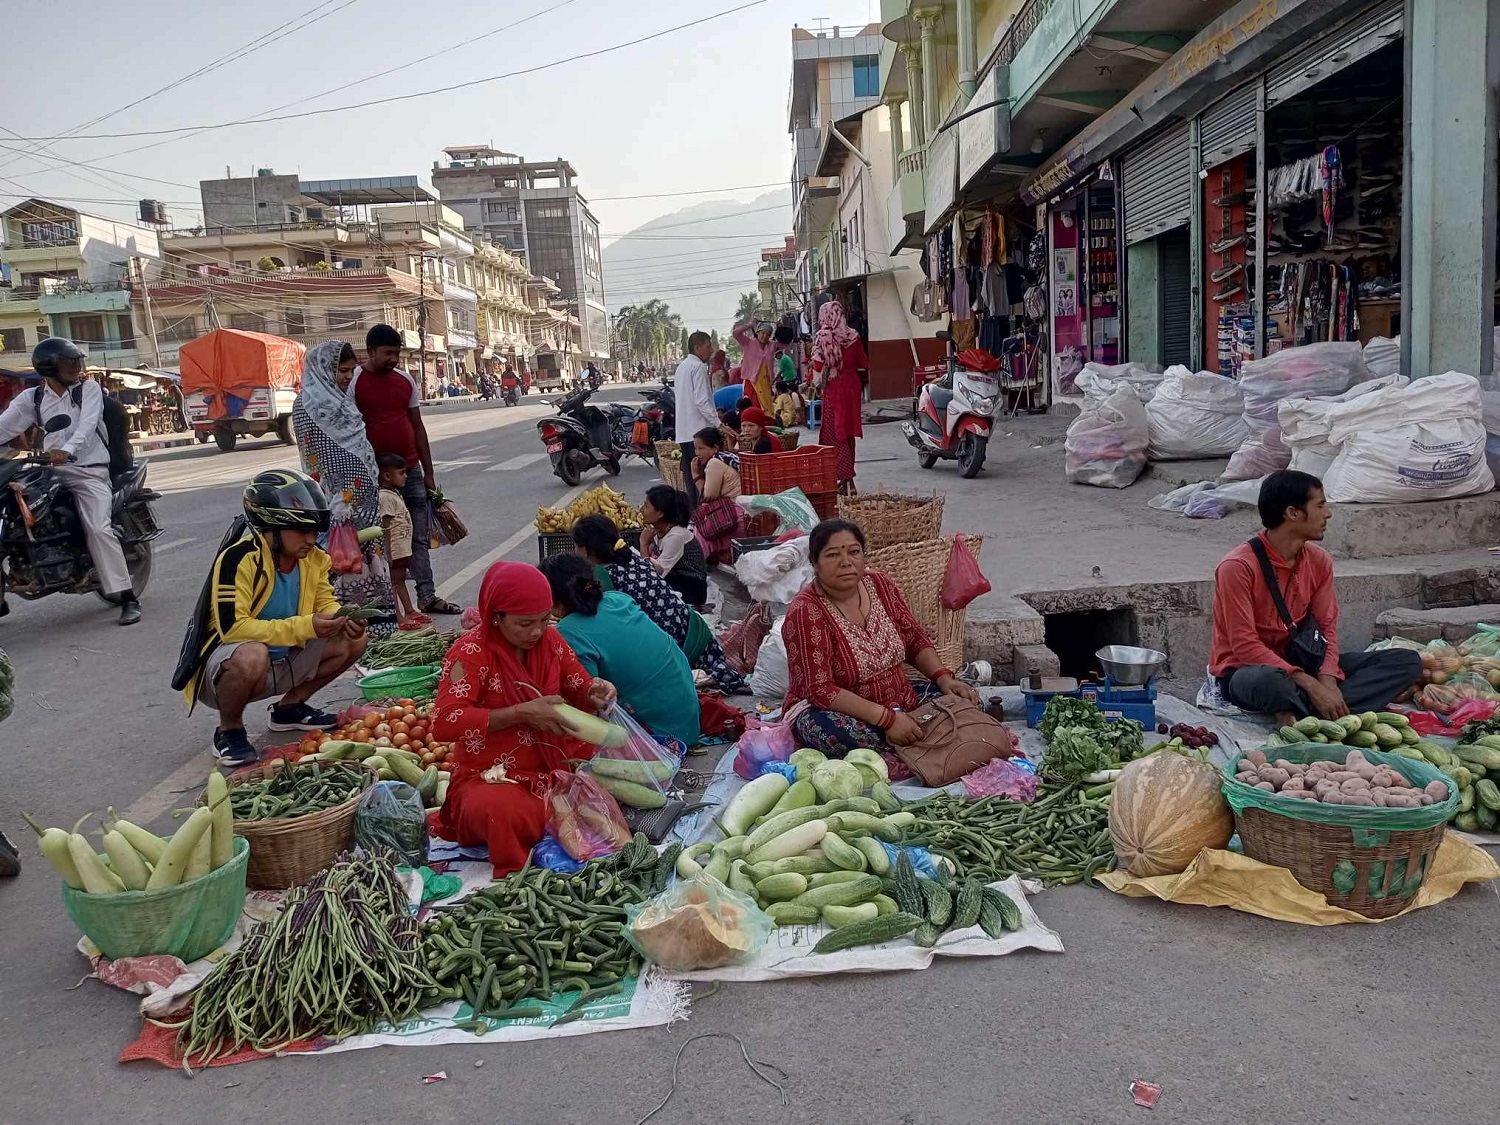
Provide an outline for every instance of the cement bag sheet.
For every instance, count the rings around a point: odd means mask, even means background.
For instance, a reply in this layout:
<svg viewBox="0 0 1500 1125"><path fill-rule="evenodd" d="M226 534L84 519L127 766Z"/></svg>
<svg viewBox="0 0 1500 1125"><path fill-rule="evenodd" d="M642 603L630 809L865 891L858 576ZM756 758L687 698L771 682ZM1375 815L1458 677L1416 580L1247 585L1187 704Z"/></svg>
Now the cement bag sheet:
<svg viewBox="0 0 1500 1125"><path fill-rule="evenodd" d="M1333 502L1396 503L1452 498L1488 492L1496 483L1485 458L1486 439L1479 383L1473 376L1453 372L1422 379L1403 387L1390 387L1335 406L1330 412L1330 440L1339 451L1324 479L1326 497Z"/></svg>
<svg viewBox="0 0 1500 1125"><path fill-rule="evenodd" d="M1068 428L1065 439L1065 473L1070 482L1100 487L1127 488L1145 471L1149 429L1145 406L1129 384L1119 387L1103 401L1086 401L1083 411Z"/></svg>
<svg viewBox="0 0 1500 1125"><path fill-rule="evenodd" d="M1168 369L1155 394L1146 407L1149 430L1148 459L1155 461L1226 457L1235 452L1249 437L1249 428L1243 417L1245 396L1235 380L1209 372L1193 372L1179 365Z"/></svg>
<svg viewBox="0 0 1500 1125"><path fill-rule="evenodd" d="M1283 441L1292 449L1289 468L1319 477L1325 476L1339 450L1329 439L1331 411L1341 404L1354 401L1370 393L1394 387L1404 387L1410 382L1405 376L1394 374L1356 385L1340 395L1322 398L1285 400L1278 406L1278 417Z"/></svg>
<svg viewBox="0 0 1500 1125"><path fill-rule="evenodd" d="M1239 381L1245 397L1245 418L1252 435L1277 425L1277 407L1285 399L1323 397L1340 394L1370 377L1363 360L1362 347L1358 342L1326 342L1284 349L1262 359L1245 363Z"/></svg>

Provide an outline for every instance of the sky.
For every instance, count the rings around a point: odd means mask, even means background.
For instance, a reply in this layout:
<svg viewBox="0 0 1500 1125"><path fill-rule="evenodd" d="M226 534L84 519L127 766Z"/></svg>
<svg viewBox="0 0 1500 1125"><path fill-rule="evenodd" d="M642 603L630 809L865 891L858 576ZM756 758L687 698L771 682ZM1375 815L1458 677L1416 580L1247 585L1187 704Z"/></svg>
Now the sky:
<svg viewBox="0 0 1500 1125"><path fill-rule="evenodd" d="M17 44L54 44L45 66L0 67L0 206L34 195L55 198L89 212L133 219L138 198L161 198L174 225L194 225L198 180L268 168L309 179L418 174L426 181L444 146L483 143L533 159L568 158L601 224L604 242L652 218L710 198L751 199L788 180L792 149L786 126L791 27L857 26L878 18L878 0L655 0L650 5L604 0L265 0L253 4L172 0L6 0L7 41ZM266 114L303 112L426 90L526 69L535 72L411 100L295 119L157 136L87 136L218 124ZM565 61L746 4L742 11L593 58ZM264 37L281 36L198 77L184 77ZM183 78L178 86L84 128L77 128ZM769 213L765 238L775 241L779 216ZM81 136L59 141L18 140L72 132Z"/></svg>

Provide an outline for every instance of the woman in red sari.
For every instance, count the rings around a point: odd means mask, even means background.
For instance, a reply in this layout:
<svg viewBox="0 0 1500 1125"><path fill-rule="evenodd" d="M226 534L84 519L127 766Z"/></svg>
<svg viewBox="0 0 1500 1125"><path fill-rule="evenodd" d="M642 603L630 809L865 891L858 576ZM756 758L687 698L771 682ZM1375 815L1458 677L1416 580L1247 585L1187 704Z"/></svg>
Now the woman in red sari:
<svg viewBox="0 0 1500 1125"><path fill-rule="evenodd" d="M497 878L520 868L545 831L547 777L550 771L570 768L568 760L591 757L594 748L570 736L552 706L564 701L592 714L616 698L614 685L591 676L550 622L554 602L549 582L535 567L519 562L496 562L486 573L479 596L479 625L458 637L445 658L434 706L433 735L454 744L457 754L440 820L447 836L464 846L487 845Z"/></svg>
<svg viewBox="0 0 1500 1125"><path fill-rule="evenodd" d="M911 715L921 700L936 694L951 694L978 704L978 692L944 666L895 583L883 573L867 571L864 534L857 524L840 518L818 523L809 536L809 552L816 578L793 599L783 625L789 672L789 688L784 701L784 717L792 720L797 746L814 748L835 759L858 747L885 751L917 741L922 731ZM918 693L903 671L909 662L931 682Z"/></svg>
<svg viewBox="0 0 1500 1125"><path fill-rule="evenodd" d="M868 360L858 333L846 323L844 308L837 300L829 300L818 312L819 328L813 342L813 381L822 387L820 443L835 448L836 476L841 494L854 495L855 459L855 442L862 434L862 402L863 386L859 372L868 368Z"/></svg>

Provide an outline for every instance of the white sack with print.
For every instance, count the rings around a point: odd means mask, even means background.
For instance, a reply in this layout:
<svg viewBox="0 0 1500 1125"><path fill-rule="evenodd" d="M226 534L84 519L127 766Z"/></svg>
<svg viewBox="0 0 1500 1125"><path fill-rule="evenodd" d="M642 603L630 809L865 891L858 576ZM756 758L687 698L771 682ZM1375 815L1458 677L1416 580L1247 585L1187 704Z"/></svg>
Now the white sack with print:
<svg viewBox="0 0 1500 1125"><path fill-rule="evenodd" d="M1459 497L1493 490L1495 480L1485 460L1486 437L1479 383L1475 378L1455 371L1369 394L1334 407L1330 412L1330 439L1339 452L1323 479L1327 498L1334 502L1396 503Z"/></svg>
<svg viewBox="0 0 1500 1125"><path fill-rule="evenodd" d="M1145 470L1149 427L1145 407L1129 384L1121 386L1102 402L1087 401L1083 411L1068 428L1065 439L1065 473L1070 482L1101 487L1128 488Z"/></svg>
<svg viewBox="0 0 1500 1125"><path fill-rule="evenodd" d="M1411 381L1397 373L1359 384L1340 395L1321 398L1285 400L1278 406L1278 416L1283 440L1292 450L1289 468L1322 478L1332 465L1338 450L1330 439L1331 412L1340 405L1386 389L1404 387Z"/></svg>
<svg viewBox="0 0 1500 1125"><path fill-rule="evenodd" d="M1369 379L1359 342L1325 342L1290 348L1244 364L1239 382L1245 397L1245 419L1253 436L1277 424L1277 407L1285 399L1323 397L1340 394L1352 386Z"/></svg>
<svg viewBox="0 0 1500 1125"><path fill-rule="evenodd" d="M1243 417L1244 399L1242 390L1234 380L1209 372L1193 372L1180 364L1168 369L1155 394L1146 407L1149 426L1149 458L1154 461L1223 457L1234 453L1249 437L1249 429Z"/></svg>
<svg viewBox="0 0 1500 1125"><path fill-rule="evenodd" d="M784 697L789 687L789 673L788 658L782 632L784 621L784 617L777 619L760 646L754 668L748 678L748 682L754 695L760 698L780 700Z"/></svg>

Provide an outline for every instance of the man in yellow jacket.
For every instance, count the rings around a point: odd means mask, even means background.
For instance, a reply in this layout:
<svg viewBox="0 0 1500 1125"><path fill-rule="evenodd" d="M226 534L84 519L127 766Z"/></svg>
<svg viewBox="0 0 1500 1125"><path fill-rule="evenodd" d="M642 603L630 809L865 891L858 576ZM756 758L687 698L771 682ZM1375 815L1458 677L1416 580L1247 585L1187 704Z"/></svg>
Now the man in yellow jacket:
<svg viewBox="0 0 1500 1125"><path fill-rule="evenodd" d="M300 471L277 469L258 474L244 490L244 516L227 535L203 589L182 650L173 684L193 705L200 700L220 713L212 750L222 764L236 768L256 762L260 756L246 734L243 710L252 701L281 696L270 712L271 731L330 729L337 718L310 705L310 696L355 664L368 643L364 621L342 616L330 582L331 559L316 541L330 527L330 506L318 483Z"/></svg>

